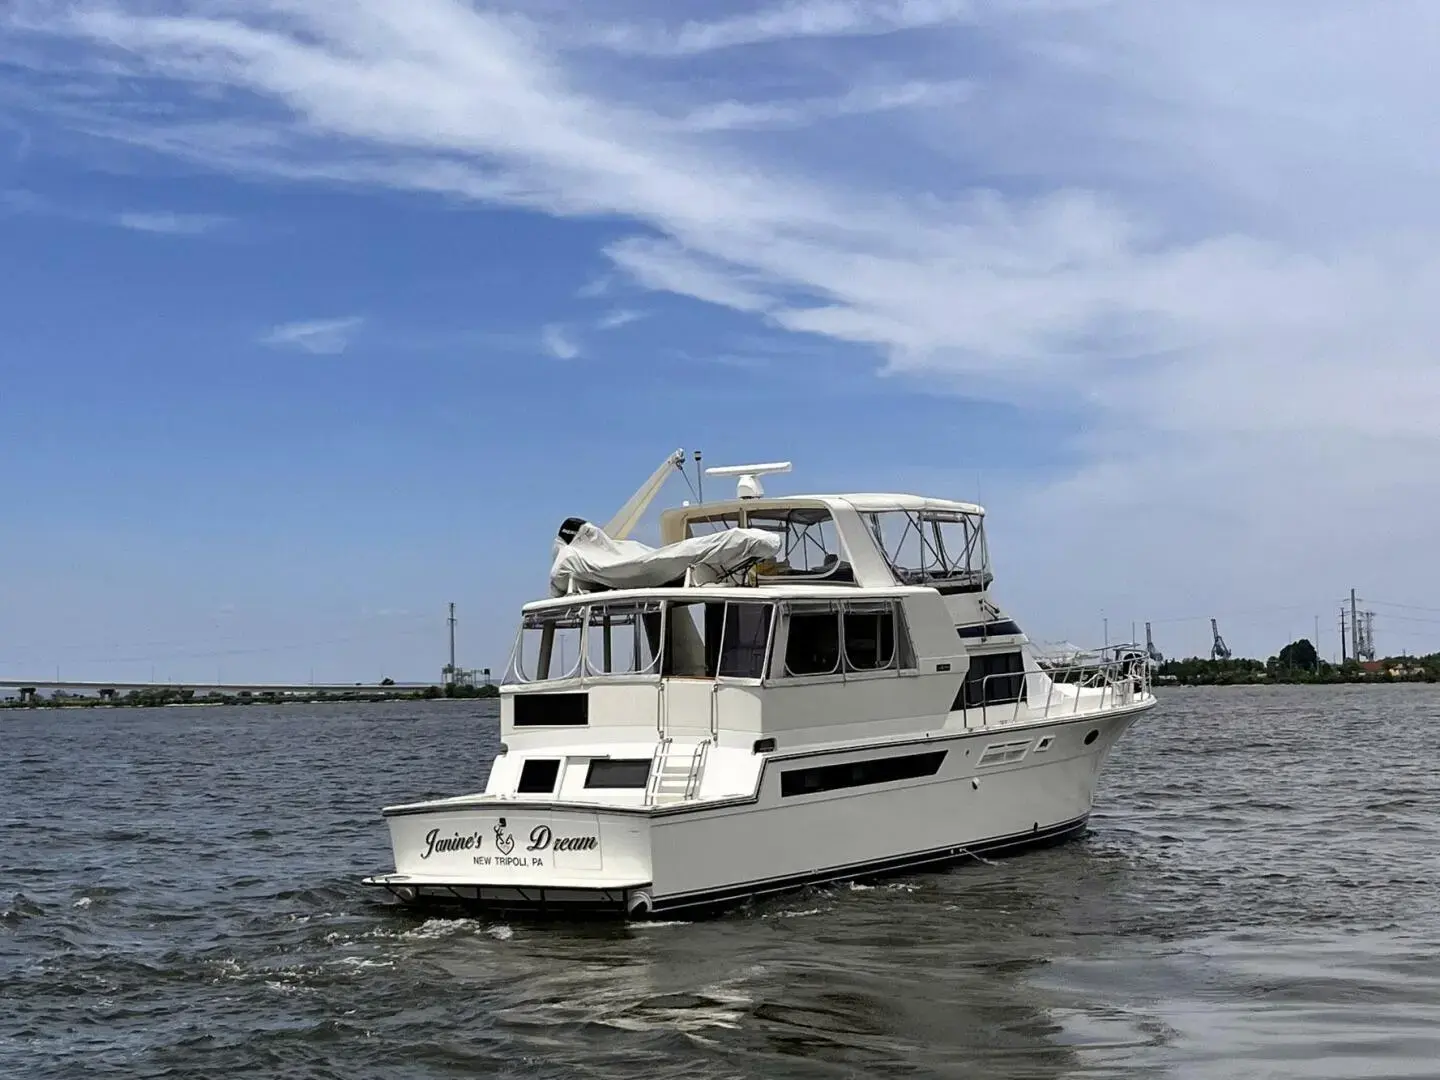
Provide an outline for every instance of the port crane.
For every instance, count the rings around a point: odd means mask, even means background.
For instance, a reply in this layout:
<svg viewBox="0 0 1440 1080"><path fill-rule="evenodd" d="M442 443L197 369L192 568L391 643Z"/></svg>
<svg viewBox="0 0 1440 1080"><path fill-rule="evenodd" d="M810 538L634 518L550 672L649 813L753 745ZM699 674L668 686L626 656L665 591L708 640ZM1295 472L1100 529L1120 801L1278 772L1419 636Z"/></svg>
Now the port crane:
<svg viewBox="0 0 1440 1080"><path fill-rule="evenodd" d="M1151 626L1151 622L1145 622L1146 640L1146 651L1150 660L1154 665L1158 666L1164 663L1164 656L1154 644Z"/></svg>
<svg viewBox="0 0 1440 1080"><path fill-rule="evenodd" d="M1211 660L1231 660L1232 652L1225 642L1218 629L1218 624L1216 619L1212 617L1211 622L1213 639L1211 653Z"/></svg>

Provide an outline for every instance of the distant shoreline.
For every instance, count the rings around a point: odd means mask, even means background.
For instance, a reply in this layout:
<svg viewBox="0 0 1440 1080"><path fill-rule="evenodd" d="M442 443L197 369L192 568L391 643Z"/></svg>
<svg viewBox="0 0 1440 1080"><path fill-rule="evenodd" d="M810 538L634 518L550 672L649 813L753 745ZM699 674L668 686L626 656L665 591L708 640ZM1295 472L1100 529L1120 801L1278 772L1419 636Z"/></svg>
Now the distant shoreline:
<svg viewBox="0 0 1440 1080"><path fill-rule="evenodd" d="M194 691L179 687L147 689L107 698L86 695L38 696L31 700L16 699L0 701L0 710L65 709L104 709L181 707L185 708L268 705L293 705L339 703L372 703L408 701L463 700L491 699L499 696L499 686L489 684L479 687L432 686L417 690L408 688L391 691L373 688L355 692L263 692L228 694L213 693L198 695Z"/></svg>

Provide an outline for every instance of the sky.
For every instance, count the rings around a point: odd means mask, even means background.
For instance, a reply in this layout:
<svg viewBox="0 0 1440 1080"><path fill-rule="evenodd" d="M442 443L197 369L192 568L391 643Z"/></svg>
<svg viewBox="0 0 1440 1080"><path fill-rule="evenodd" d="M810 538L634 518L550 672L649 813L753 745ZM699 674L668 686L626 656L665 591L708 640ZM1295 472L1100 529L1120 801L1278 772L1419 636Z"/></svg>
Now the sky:
<svg viewBox="0 0 1440 1080"><path fill-rule="evenodd" d="M1339 601L1356 588L1383 653L1440 651L1440 303L1440 156L1434 154L1440 10L1431 0L1166 0L584 0L9 0L0 11L0 678L330 681L435 679L446 658L446 604L456 603L461 665L502 668L523 601L543 596L554 529L571 514L605 521L672 449L702 449L707 464L793 460L770 492L898 490L985 503L998 599L1036 639L1093 645L1153 629L1168 656L1207 653L1212 616L1237 654L1267 656L1319 625L1321 654L1336 654ZM690 496L676 479L657 504Z"/></svg>

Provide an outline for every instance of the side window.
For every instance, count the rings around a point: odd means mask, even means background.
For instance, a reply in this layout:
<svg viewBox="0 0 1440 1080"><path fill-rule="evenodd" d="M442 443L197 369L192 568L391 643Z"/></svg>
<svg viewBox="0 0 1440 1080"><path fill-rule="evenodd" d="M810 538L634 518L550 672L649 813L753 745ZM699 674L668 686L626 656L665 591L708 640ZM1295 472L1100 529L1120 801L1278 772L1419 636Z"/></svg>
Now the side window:
<svg viewBox="0 0 1440 1080"><path fill-rule="evenodd" d="M887 601L849 602L842 605L842 614L845 670L858 672L893 669L896 665L896 614L894 602Z"/></svg>
<svg viewBox="0 0 1440 1080"><path fill-rule="evenodd" d="M828 675L840 671L840 623L835 604L797 605L790 610L785 662L786 674L794 676Z"/></svg>
<svg viewBox="0 0 1440 1080"><path fill-rule="evenodd" d="M729 602L725 603L717 673L721 676L740 678L763 678L765 661L774 606L770 604Z"/></svg>
<svg viewBox="0 0 1440 1080"><path fill-rule="evenodd" d="M649 758L632 759L593 759L588 766L585 783L586 789L644 789L647 785L652 762Z"/></svg>
<svg viewBox="0 0 1440 1080"><path fill-rule="evenodd" d="M586 673L590 675L616 675L653 674L657 672L660 617L660 604L654 601L640 604L599 604L590 606L585 634Z"/></svg>
<svg viewBox="0 0 1440 1080"><path fill-rule="evenodd" d="M1023 657L1019 651L992 654L972 655L964 682L952 708L957 709L1012 703L1025 699L1025 677L1023 673Z"/></svg>
<svg viewBox="0 0 1440 1080"><path fill-rule="evenodd" d="M557 609L549 609L528 614L524 618L506 682L523 682L553 680L577 676L581 669L581 631L584 620L584 609L580 607Z"/></svg>
<svg viewBox="0 0 1440 1080"><path fill-rule="evenodd" d="M554 791L560 763L559 759L528 759L524 762L516 791L520 794L550 794Z"/></svg>
<svg viewBox="0 0 1440 1080"><path fill-rule="evenodd" d="M714 624L714 617L707 613L706 608L720 606L694 602L669 604L666 613L666 643L662 658L662 674L668 676L704 678L714 669L708 662L707 637L714 638L714 633L707 635L707 628Z"/></svg>

